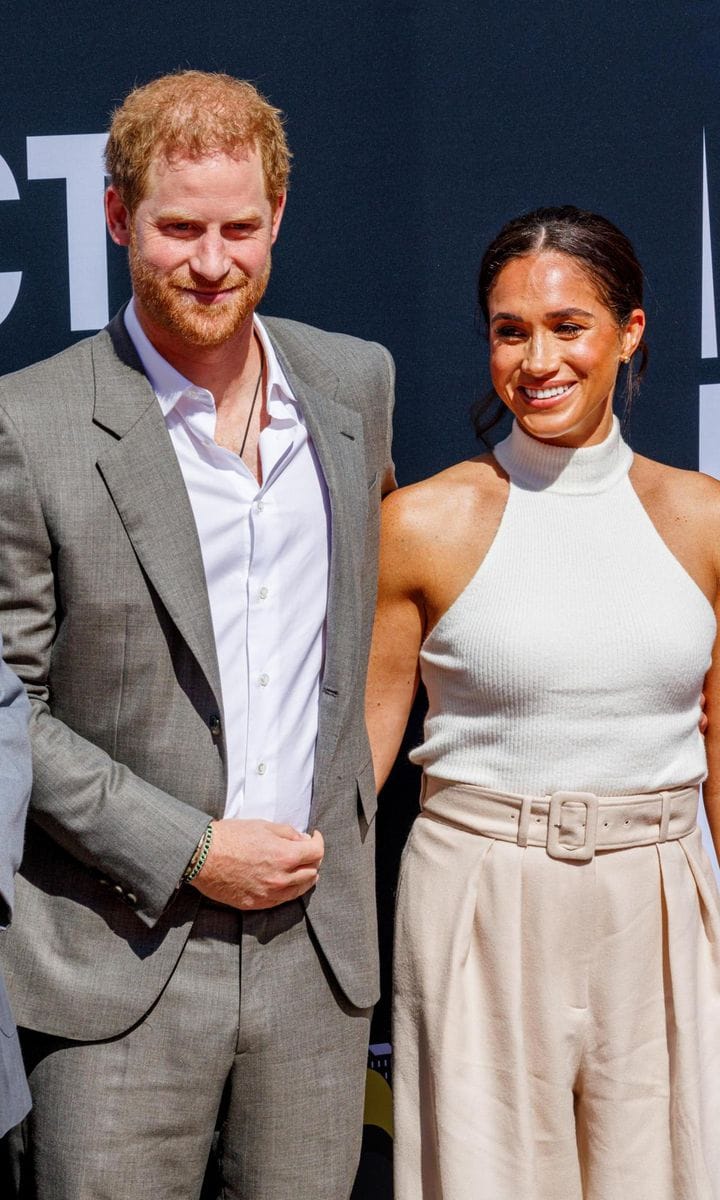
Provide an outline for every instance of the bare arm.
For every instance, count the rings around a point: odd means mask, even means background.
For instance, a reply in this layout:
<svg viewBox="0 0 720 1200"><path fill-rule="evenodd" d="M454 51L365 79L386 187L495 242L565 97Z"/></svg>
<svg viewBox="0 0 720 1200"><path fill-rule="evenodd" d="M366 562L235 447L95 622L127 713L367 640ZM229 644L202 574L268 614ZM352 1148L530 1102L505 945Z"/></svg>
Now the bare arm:
<svg viewBox="0 0 720 1200"><path fill-rule="evenodd" d="M490 455L462 462L421 483L391 494L383 502L378 602L370 660L366 715L378 790L383 785L397 756L419 680L418 658L422 642L474 575L497 531L507 497L507 480Z"/></svg>
<svg viewBox="0 0 720 1200"><path fill-rule="evenodd" d="M720 626L720 482L699 472L679 470L636 455L631 470L631 480L645 509L662 539L715 609L716 620ZM699 731L705 735L708 775L703 787L703 796L714 847L720 858L720 635L716 635L711 662L700 699Z"/></svg>
<svg viewBox="0 0 720 1200"><path fill-rule="evenodd" d="M701 704L704 711L701 717L700 728L705 735L708 774L703 786L703 799L716 856L720 862L720 484L715 480L699 475L692 477L695 488L690 494L696 500L693 510L694 520L689 529L695 546L705 550L705 575L695 574L696 580L712 603L714 591L714 607L718 630L713 647L711 665L705 679ZM683 499L687 504L688 488L683 490Z"/></svg>
<svg viewBox="0 0 720 1200"><path fill-rule="evenodd" d="M402 491L387 497L382 508L380 566L377 608L371 649L366 700L366 718L375 769L376 785L379 790L387 779L400 747L419 679L418 656L424 632L424 608L419 579L417 539L408 516L407 492Z"/></svg>
<svg viewBox="0 0 720 1200"><path fill-rule="evenodd" d="M703 797L710 830L716 854L720 862L720 632L713 647L712 665L706 677L704 689L705 699L705 711L708 718L705 739L708 767L708 775L703 787ZM715 605L716 616L720 627L720 593Z"/></svg>

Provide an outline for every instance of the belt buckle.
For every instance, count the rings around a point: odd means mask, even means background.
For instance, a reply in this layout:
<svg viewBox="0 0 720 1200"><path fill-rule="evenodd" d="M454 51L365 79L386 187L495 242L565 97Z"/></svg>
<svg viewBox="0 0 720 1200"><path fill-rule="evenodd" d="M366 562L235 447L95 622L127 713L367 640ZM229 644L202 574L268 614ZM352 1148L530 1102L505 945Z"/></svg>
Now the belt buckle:
<svg viewBox="0 0 720 1200"><path fill-rule="evenodd" d="M593 793L567 791L554 793L550 798L546 849L549 856L563 860L584 862L591 861L595 854L599 804L598 797ZM571 846L560 842L563 806L570 802L583 805L585 809L584 842L577 846Z"/></svg>

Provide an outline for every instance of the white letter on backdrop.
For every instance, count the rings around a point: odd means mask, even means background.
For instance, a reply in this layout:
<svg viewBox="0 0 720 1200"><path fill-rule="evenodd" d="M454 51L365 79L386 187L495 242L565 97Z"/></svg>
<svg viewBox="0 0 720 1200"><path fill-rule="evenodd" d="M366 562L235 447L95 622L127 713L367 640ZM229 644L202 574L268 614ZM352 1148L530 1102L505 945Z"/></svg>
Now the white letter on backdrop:
<svg viewBox="0 0 720 1200"><path fill-rule="evenodd" d="M70 310L71 330L93 330L103 327L108 319L107 253L103 202L105 176L102 156L107 134L76 134L68 135L27 137L28 178L32 180L61 178L66 180Z"/></svg>
<svg viewBox="0 0 720 1200"><path fill-rule="evenodd" d="M14 306L18 295L23 272L0 272L0 324L6 319ZM19 200L19 194L15 179L5 159L0 156L0 201L7 200Z"/></svg>

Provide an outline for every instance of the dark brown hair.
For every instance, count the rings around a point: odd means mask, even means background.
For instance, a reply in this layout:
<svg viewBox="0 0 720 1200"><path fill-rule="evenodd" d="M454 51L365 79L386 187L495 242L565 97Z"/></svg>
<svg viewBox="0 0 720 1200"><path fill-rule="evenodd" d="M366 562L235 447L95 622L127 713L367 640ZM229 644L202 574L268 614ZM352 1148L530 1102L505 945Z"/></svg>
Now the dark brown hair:
<svg viewBox="0 0 720 1200"><path fill-rule="evenodd" d="M513 219L504 225L485 252L481 263L478 282L478 307L488 330L488 297L498 274L511 260L541 251L552 251L568 255L583 269L621 328L625 325L633 309L643 306L643 273L630 241L613 223L600 215L570 206L541 208ZM472 419L476 434L481 438L499 421L505 407L492 390L473 405ZM631 361L626 368L625 385L625 408L626 414L648 361L648 350L643 338L637 349L642 356L636 373Z"/></svg>

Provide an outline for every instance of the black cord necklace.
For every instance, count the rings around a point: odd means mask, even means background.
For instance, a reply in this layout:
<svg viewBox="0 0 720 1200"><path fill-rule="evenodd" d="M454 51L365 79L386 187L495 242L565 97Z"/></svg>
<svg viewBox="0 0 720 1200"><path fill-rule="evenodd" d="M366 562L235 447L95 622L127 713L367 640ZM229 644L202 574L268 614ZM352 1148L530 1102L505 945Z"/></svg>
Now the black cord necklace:
<svg viewBox="0 0 720 1200"><path fill-rule="evenodd" d="M238 457L242 458L244 451L257 399L259 392L262 379L264 360L263 354L261 349L260 354L260 368L247 421Z"/></svg>

